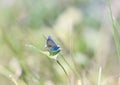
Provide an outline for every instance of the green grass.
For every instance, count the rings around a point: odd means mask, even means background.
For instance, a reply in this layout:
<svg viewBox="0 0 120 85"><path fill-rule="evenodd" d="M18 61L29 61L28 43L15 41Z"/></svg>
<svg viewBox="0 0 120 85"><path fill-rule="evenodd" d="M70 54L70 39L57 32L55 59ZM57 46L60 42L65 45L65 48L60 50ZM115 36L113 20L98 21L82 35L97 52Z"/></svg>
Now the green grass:
<svg viewBox="0 0 120 85"><path fill-rule="evenodd" d="M120 31L120 27L118 23L114 17L112 11L110 0L108 0L108 5L110 13L110 17L112 24L112 30L115 43L117 52L117 54L120 62L120 41L119 37Z"/></svg>

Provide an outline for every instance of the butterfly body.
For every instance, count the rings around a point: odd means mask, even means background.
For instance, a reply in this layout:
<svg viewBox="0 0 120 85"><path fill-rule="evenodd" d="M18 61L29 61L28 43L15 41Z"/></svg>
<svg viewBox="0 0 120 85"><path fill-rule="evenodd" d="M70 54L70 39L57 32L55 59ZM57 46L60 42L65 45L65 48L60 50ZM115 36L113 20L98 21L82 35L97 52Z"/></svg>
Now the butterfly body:
<svg viewBox="0 0 120 85"><path fill-rule="evenodd" d="M60 47L55 43L54 39L50 36L48 36L46 43L46 47L50 54L50 55L53 54L55 55L56 54L60 52Z"/></svg>

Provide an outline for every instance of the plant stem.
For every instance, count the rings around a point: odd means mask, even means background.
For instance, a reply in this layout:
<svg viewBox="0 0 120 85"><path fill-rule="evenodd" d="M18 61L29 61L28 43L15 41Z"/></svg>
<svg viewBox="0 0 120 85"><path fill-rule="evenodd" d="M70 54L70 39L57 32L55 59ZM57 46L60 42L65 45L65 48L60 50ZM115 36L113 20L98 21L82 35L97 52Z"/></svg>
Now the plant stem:
<svg viewBox="0 0 120 85"><path fill-rule="evenodd" d="M70 81L70 79L67 72L60 62L57 60L56 60L59 65L63 70L69 81Z"/></svg>
<svg viewBox="0 0 120 85"><path fill-rule="evenodd" d="M68 62L67 61L62 54L60 54L64 61L72 71L74 73L75 73L78 78L80 77L78 72L72 68Z"/></svg>
<svg viewBox="0 0 120 85"><path fill-rule="evenodd" d="M11 80L14 84L14 85L18 85L17 81L14 79L12 75L9 75L9 76Z"/></svg>
<svg viewBox="0 0 120 85"><path fill-rule="evenodd" d="M108 0L108 4L110 12L110 15L112 23L113 29L112 29L115 43L117 52L119 59L120 62L120 46L118 38L119 39L118 37L117 39L117 30L116 32L117 28L116 26L118 26L119 27L117 23L114 19L112 13L111 5L110 4L110 0Z"/></svg>
<svg viewBox="0 0 120 85"><path fill-rule="evenodd" d="M102 71L102 67L100 67L99 70L98 82L98 84L96 85L101 85L101 79Z"/></svg>

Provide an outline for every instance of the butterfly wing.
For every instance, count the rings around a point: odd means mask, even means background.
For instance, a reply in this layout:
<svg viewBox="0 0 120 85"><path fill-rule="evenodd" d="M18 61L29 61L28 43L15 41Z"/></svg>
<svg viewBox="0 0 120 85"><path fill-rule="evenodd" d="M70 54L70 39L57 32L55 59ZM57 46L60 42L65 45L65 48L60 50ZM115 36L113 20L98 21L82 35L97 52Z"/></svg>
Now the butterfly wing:
<svg viewBox="0 0 120 85"><path fill-rule="evenodd" d="M54 52L58 51L60 47L58 46L57 45L54 41L54 39L50 36L48 36L47 43L46 41L48 51L50 52Z"/></svg>

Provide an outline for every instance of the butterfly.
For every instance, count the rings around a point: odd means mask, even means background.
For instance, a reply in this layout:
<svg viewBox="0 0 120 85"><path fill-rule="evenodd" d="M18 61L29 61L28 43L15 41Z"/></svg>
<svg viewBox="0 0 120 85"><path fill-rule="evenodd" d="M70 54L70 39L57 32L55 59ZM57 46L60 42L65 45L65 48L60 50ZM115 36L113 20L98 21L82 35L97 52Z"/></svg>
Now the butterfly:
<svg viewBox="0 0 120 85"><path fill-rule="evenodd" d="M48 51L49 51L50 55L55 55L60 52L60 47L59 47L51 36L48 36L47 40L46 41L46 46L45 46Z"/></svg>

